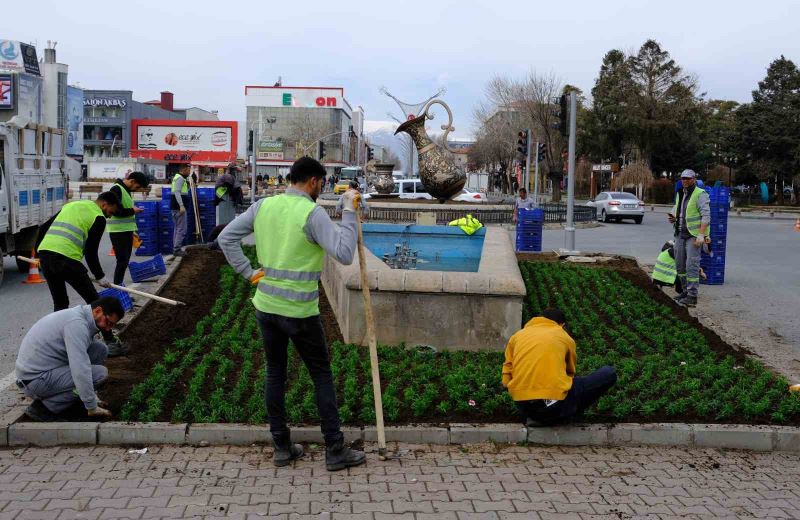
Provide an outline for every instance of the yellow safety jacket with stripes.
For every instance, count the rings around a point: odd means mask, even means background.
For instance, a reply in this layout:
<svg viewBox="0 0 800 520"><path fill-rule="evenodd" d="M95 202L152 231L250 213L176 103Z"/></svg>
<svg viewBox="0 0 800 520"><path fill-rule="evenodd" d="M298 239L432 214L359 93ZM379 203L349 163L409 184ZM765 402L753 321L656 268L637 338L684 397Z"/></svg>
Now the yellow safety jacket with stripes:
<svg viewBox="0 0 800 520"><path fill-rule="evenodd" d="M55 252L74 260L81 261L84 255L84 248L89 232L98 216L103 217L103 212L94 200L79 200L64 205L49 228L37 249Z"/></svg>
<svg viewBox="0 0 800 520"><path fill-rule="evenodd" d="M135 214L130 216L122 217L113 216L107 220L107 229L109 233L125 232L130 231L136 232L138 229L135 218ZM127 209L133 209L133 199L128 191L124 186L120 186L119 192L121 192L120 207Z"/></svg>

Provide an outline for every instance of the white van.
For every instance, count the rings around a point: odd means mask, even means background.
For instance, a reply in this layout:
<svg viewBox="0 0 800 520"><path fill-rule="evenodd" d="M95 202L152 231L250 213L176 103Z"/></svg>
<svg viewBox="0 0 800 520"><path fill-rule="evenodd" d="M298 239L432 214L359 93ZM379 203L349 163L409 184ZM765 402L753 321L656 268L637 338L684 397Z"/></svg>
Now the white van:
<svg viewBox="0 0 800 520"><path fill-rule="evenodd" d="M427 192L420 179L415 178L413 179L405 179L395 180L394 188L392 193L399 194L400 198L407 199L416 199L433 200L433 197ZM368 193L364 195L365 200L370 198L370 194Z"/></svg>

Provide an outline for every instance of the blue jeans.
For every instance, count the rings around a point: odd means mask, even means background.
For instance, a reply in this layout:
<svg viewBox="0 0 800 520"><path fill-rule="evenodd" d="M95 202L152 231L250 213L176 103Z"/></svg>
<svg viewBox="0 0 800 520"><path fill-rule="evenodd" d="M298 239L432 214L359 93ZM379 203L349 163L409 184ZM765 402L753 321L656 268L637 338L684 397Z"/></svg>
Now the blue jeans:
<svg viewBox="0 0 800 520"><path fill-rule="evenodd" d="M616 383L617 377L614 367L604 366L587 376L573 377L573 384L565 399L547 407L543 400L519 401L515 402L525 422L529 418L544 424L554 424L566 422L581 414L607 392Z"/></svg>
<svg viewBox="0 0 800 520"><path fill-rule="evenodd" d="M290 442L290 431L287 425L285 400L288 360L287 347L290 339L307 368L314 384L316 404L321 420L321 430L324 436L326 445L331 445L343 439L341 429L328 349L326 343L320 315L304 318L293 318L256 311L256 317L261 331L267 362L265 396L268 419L273 440L276 445L284 446Z"/></svg>

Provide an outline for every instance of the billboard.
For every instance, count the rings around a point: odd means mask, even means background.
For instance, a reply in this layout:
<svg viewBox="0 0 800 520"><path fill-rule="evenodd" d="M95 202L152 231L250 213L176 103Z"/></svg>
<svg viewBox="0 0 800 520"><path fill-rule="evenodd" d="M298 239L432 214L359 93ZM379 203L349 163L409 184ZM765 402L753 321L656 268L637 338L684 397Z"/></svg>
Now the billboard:
<svg viewBox="0 0 800 520"><path fill-rule="evenodd" d="M267 139L260 139L258 144L257 157L258 160L284 160L283 142L279 140Z"/></svg>
<svg viewBox="0 0 800 520"><path fill-rule="evenodd" d="M42 124L43 86L43 82L42 78L28 74L20 73L18 76L18 82L17 103L19 115L28 119L30 123L38 124Z"/></svg>
<svg viewBox="0 0 800 520"><path fill-rule="evenodd" d="M3 69L27 73L40 76L39 66L35 47L18 41L0 39L0 69Z"/></svg>
<svg viewBox="0 0 800 520"><path fill-rule="evenodd" d="M84 131L83 112L83 90L72 86L67 86L66 97L67 131L66 153L69 155L83 155L83 135Z"/></svg>
<svg viewBox="0 0 800 520"><path fill-rule="evenodd" d="M237 133L237 123L230 121L193 121L136 119L131 121L131 156L177 162L207 161L232 162L236 161Z"/></svg>
<svg viewBox="0 0 800 520"><path fill-rule="evenodd" d="M352 111L344 96L343 89L338 87L283 87L245 86L245 92L246 106L259 107L281 107L342 109L350 116Z"/></svg>
<svg viewBox="0 0 800 520"><path fill-rule="evenodd" d="M0 74L0 109L14 109L14 85L13 76L10 74Z"/></svg>

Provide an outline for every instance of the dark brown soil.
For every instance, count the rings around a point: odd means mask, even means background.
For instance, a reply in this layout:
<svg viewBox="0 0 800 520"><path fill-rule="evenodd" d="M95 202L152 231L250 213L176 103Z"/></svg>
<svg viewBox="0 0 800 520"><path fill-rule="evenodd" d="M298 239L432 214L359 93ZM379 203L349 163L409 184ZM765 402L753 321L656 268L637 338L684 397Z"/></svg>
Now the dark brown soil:
<svg viewBox="0 0 800 520"><path fill-rule="evenodd" d="M320 315L322 322L327 344L331 345L334 341L345 342L332 308L328 300L323 287L321 283L319 289L320 293L319 304Z"/></svg>
<svg viewBox="0 0 800 520"><path fill-rule="evenodd" d="M209 312L219 293L219 269L226 261L221 252L189 248L177 271L160 292L161 296L184 302L186 306L173 306L155 301L151 302L121 335L121 340L131 347L129 355L108 359L106 363L109 373L108 383L99 394L100 399L106 401L110 410L116 414L125 403L133 387L148 376L153 366L163 359L164 352L176 339L188 337L193 333L197 322Z"/></svg>

